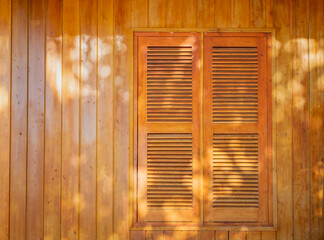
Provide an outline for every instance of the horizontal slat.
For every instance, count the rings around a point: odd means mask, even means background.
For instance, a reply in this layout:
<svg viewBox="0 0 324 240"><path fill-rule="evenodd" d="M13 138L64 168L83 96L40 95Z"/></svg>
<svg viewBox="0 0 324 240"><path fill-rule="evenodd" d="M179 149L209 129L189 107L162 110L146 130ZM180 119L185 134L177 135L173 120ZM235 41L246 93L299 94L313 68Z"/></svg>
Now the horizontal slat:
<svg viewBox="0 0 324 240"><path fill-rule="evenodd" d="M225 208L230 207L258 207L259 201L259 192L258 163L258 134L214 134L213 137L213 207L221 207Z"/></svg>
<svg viewBox="0 0 324 240"><path fill-rule="evenodd" d="M147 135L147 206L150 208L162 208L166 207L170 208L187 207L192 207L192 189L193 185L192 178L192 135L186 133L182 134L170 133L151 133Z"/></svg>
<svg viewBox="0 0 324 240"><path fill-rule="evenodd" d="M192 47L188 46L147 46L147 83L146 87L147 91L147 122L165 123L166 122L181 122L188 123L192 122Z"/></svg>
<svg viewBox="0 0 324 240"><path fill-rule="evenodd" d="M213 123L256 123L258 120L258 49L255 47L214 47L212 57L213 106ZM255 109L246 108L244 112L240 108L254 105ZM225 105L228 109L224 110Z"/></svg>

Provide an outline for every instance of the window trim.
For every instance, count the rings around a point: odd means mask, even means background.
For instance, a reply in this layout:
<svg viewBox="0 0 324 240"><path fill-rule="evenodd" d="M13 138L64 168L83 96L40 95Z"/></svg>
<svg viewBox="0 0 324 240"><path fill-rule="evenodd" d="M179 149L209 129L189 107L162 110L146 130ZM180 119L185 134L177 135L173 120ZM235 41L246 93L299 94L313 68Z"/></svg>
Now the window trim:
<svg viewBox="0 0 324 240"><path fill-rule="evenodd" d="M131 230L156 229L162 230L175 229L171 226L177 225L177 229L182 230L198 230L241 229L242 225L247 230L261 230L274 231L277 229L276 186L276 165L274 160L275 146L272 136L276 128L275 123L272 118L272 105L270 104L268 108L268 129L272 129L268 132L268 138L272 145L271 154L273 159L268 163L271 165L269 177L272 181L268 180L269 186L271 186L272 191L269 192L269 211L268 215L270 220L268 225L262 225L254 223L215 223L203 223L203 215L201 212L201 222L196 224L183 222L171 223L162 222L152 223L138 223L136 218L137 214L137 172L136 168L137 164L137 94L137 61L136 57L137 47L137 36L152 36L153 33L156 36L170 36L170 34L181 36L187 36L192 34L191 32L201 34L201 51L203 54L203 36L212 35L241 36L242 32L247 36L266 35L268 40L268 69L268 94L267 99L271 101L273 94L271 89L272 81L272 70L271 66L274 66L274 58L272 58L274 49L271 47L274 40L274 29L248 29L242 30L224 29L213 32L216 29L181 29L179 32L179 29L133 28L131 32L133 38L131 38L131 45L134 51L131 51L132 56L130 61L133 71L131 71L131 78L130 96L132 96L133 107L131 112L130 133L133 137L130 138L131 153L130 158L131 164L130 171L131 180L130 189L133 193L130 203L132 207L133 217L132 226ZM201 61L203 61L203 55L201 55ZM204 71L201 66L201 71Z"/></svg>

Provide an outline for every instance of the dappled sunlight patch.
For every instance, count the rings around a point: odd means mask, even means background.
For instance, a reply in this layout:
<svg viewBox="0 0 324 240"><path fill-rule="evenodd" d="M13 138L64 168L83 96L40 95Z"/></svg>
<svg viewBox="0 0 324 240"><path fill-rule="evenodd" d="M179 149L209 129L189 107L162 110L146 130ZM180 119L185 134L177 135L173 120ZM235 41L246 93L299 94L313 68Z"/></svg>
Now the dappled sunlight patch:
<svg viewBox="0 0 324 240"><path fill-rule="evenodd" d="M0 113L1 113L5 110L6 110L9 105L9 95L8 90L3 87L0 84Z"/></svg>

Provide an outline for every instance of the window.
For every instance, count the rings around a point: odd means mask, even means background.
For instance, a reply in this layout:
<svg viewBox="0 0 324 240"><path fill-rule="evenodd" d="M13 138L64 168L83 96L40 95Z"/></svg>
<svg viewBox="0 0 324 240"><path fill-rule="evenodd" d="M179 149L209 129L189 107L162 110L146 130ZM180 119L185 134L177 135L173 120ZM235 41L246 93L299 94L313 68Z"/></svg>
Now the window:
<svg viewBox="0 0 324 240"><path fill-rule="evenodd" d="M135 117L135 178L136 222L140 224L189 224L200 223L202 214L205 224L223 224L270 225L272 220L271 109L270 52L269 35L262 33L205 33L203 39L203 52L201 46L201 33L136 33L134 45L135 78Z"/></svg>

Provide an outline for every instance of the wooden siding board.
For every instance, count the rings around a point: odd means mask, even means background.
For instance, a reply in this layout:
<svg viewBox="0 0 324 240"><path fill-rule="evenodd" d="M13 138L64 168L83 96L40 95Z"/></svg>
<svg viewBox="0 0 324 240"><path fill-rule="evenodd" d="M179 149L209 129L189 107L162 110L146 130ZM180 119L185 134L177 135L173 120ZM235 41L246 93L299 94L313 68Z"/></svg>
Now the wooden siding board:
<svg viewBox="0 0 324 240"><path fill-rule="evenodd" d="M249 20L250 15L249 0L233 0L233 27L236 28L248 28L250 23L250 18Z"/></svg>
<svg viewBox="0 0 324 240"><path fill-rule="evenodd" d="M0 4L0 53L0 88L9 94L1 94L1 103L0 136L0 161L1 165L0 186L0 238L6 239L9 232L12 239L23 239L27 236L40 235L40 227L29 222L31 218L41 219L38 212L34 217L31 213L36 210L26 208L26 195L31 196L27 202L30 206L40 197L41 185L44 185L44 239L78 238L79 199L79 140L79 110L79 99L83 100L79 91L80 72L79 25L79 1L71 3L60 0L48 0L36 9L47 7L46 16L39 17L44 11L32 13L34 0L3 0ZM320 239L324 237L323 203L323 123L323 67L323 21L324 2L317 0L309 1L308 17L304 1L278 1L268 0L262 1L263 14L258 10L254 13L254 0L250 1L248 20L245 10L238 10L239 0L226 1L221 12L217 7L221 2L216 0L214 7L205 11L215 11L209 23L211 27L222 28L233 28L261 27L261 21L269 29L275 27L276 34L275 41L279 55L275 54L274 87L278 108L274 107L278 122L277 136L273 136L277 147L278 177L278 239L292 239L292 233L296 237L310 234L312 239ZM128 54L124 55L125 44L129 50L129 38L119 33L131 31L128 25L141 28L152 27L171 27L163 0L162 5L149 12L149 0L133 0L125 20L124 16L118 16L129 6L122 6L125 1L121 1L118 8L114 7L113 0L99 0L97 13L98 23L98 116L96 120L98 131L96 148L98 152L97 180L97 239L106 239L113 236L113 225L118 231L115 236L121 239L127 234L126 225L118 226L125 213L126 199L121 193L113 194L113 173L113 151L117 149L116 165L120 160L128 166L128 153L122 153L128 147L118 146L126 142L120 131L126 132L128 128L128 100L121 100L123 95L127 98L129 67ZM198 19L206 13L198 15L199 10L208 8L195 0L190 0L182 4L182 27L194 28L198 26ZM39 63L40 75L45 63L46 70L45 97L45 101L32 95L36 88L36 78L32 77L36 68L33 59ZM302 78L308 53L303 54L304 42L309 38L309 77ZM45 104L45 129L33 129L32 125L42 126L42 116L37 115L43 107L32 104L35 98L37 103ZM44 159L44 180L38 187L32 184L40 175L41 164ZM46 52L35 50L35 42L43 42L43 36L46 41ZM120 120L124 122L116 130L118 142L113 142L114 123ZM276 239L276 232L262 232L262 239ZM115 103L116 111L112 108L114 86L119 92ZM114 68L120 73L124 71L122 81L118 78L113 79ZM118 59L114 62L113 38L115 36ZM122 18L123 26L117 28L114 36L113 22L117 19L119 25ZM40 152L33 152L34 149L42 149L42 144L45 149L45 160ZM121 174L128 172L117 166L115 173ZM128 190L128 184L119 185L125 194ZM46 53L45 62L34 57ZM113 207L113 199L122 200L117 207ZM115 209L118 223L113 223L113 209ZM299 108L299 98L305 98L306 102ZM100 76L100 67L110 66L110 70L105 69ZM100 58L100 52L105 52L106 45L109 53ZM311 216L304 209L310 203ZM199 20L199 27L207 27L206 23ZM46 25L46 33L36 27ZM302 144L305 135L309 136L308 143ZM33 14L42 21L33 21ZM118 112L118 117L113 117L113 111ZM300 85L307 90L298 91ZM159 0L151 0L150 3L156 4ZM305 29L308 23L310 36ZM261 6L258 1L255 10ZM88 24L85 19L81 26ZM38 174L32 176L34 169ZM311 174L307 179L307 170ZM303 175L307 181L301 181ZM290 9L297 9L294 14ZM29 64L31 72L27 73ZM60 77L63 67L63 78ZM309 227L309 216L312 223Z"/></svg>
<svg viewBox="0 0 324 240"><path fill-rule="evenodd" d="M261 237L261 232L247 232L247 240L259 240L263 239Z"/></svg>
<svg viewBox="0 0 324 240"><path fill-rule="evenodd" d="M309 139L308 135L309 127L308 117L309 113L308 102L309 83L308 74L308 43L307 10L308 6L307 1L301 0L296 1L292 1L292 74L292 85L293 97L292 102L293 106L292 121L294 131L293 132L293 148L292 148L294 172L294 189L294 238L299 239L310 239L310 175L309 152Z"/></svg>
<svg viewBox="0 0 324 240"><path fill-rule="evenodd" d="M0 1L0 32L3 34L0 34L0 65L1 69L0 74L0 112L1 116L0 121L0 192L0 203L1 201L0 210L0 238L8 238L9 234L9 213L10 199L9 195L10 187L10 120L10 96L11 66L10 67L11 61L11 0Z"/></svg>
<svg viewBox="0 0 324 240"><path fill-rule="evenodd" d="M203 28L213 28L215 20L214 13L215 4L214 6L214 0L202 0L198 1L198 27Z"/></svg>
<svg viewBox="0 0 324 240"><path fill-rule="evenodd" d="M80 26L81 48L81 54L80 97L79 95L80 103L80 211L80 239L96 239L96 170L97 158L96 145L97 135L96 131L97 113L97 42L97 23L98 19L97 15L98 11L96 1L86 0L80 2Z"/></svg>
<svg viewBox="0 0 324 240"><path fill-rule="evenodd" d="M277 125L276 145L277 153L277 177L278 199L278 239L293 239L293 171L292 148L292 106L291 73L291 38L290 34L291 4L290 0L286 0L284 1L276 1L275 3L276 7L275 26L277 30L276 33L276 47L277 55L274 73L275 78L276 104L276 113L277 119L275 120Z"/></svg>
<svg viewBox="0 0 324 240"><path fill-rule="evenodd" d="M149 13L148 20L148 26L151 27L161 28L165 27L166 17L166 7L165 0L148 0L149 2L148 9Z"/></svg>
<svg viewBox="0 0 324 240"><path fill-rule="evenodd" d="M272 29L274 25L274 0L265 0L265 20L266 28Z"/></svg>
<svg viewBox="0 0 324 240"><path fill-rule="evenodd" d="M0 69L0 112L1 116L0 121L0 193L0 239L6 239L9 235L9 215L10 197L9 199L10 183L10 103L11 95L10 97L11 65L11 0L5 0L0 2Z"/></svg>
<svg viewBox="0 0 324 240"><path fill-rule="evenodd" d="M216 231L215 234L215 239L218 240L229 240L229 232L227 231Z"/></svg>
<svg viewBox="0 0 324 240"><path fill-rule="evenodd" d="M63 68L62 91L62 171L61 222L61 239L79 239L79 207L80 203L79 188L79 175L80 149L79 145L80 141L79 128L80 124L79 120L80 106L80 42L79 30L80 26L79 17L79 1L64 1L63 6Z"/></svg>
<svg viewBox="0 0 324 240"><path fill-rule="evenodd" d="M324 239L324 206L323 202L324 196L324 165L323 161L324 157L324 106L323 95L324 83L323 79L324 73L324 55L323 51L324 47L324 14L323 16L324 8L324 1L310 1L309 20L309 25L310 67L309 71L310 77L309 93L310 115L310 144L311 174L311 239Z"/></svg>
<svg viewBox="0 0 324 240"><path fill-rule="evenodd" d="M197 27L198 7L197 9L198 2L195 0L183 0L181 1L185 1L182 5L183 24L183 28L192 28Z"/></svg>
<svg viewBox="0 0 324 240"><path fill-rule="evenodd" d="M61 148L62 144L61 137L61 122L62 118L61 111L61 105L62 65L62 1L52 0L48 0L46 8L46 65L46 74L45 93L46 97L45 116L45 144L44 175L44 239L60 239L61 186Z"/></svg>
<svg viewBox="0 0 324 240"><path fill-rule="evenodd" d="M10 186L10 239L24 239L26 231L26 176L27 166L26 162L27 148L27 87L28 79L27 75L28 53L28 28L27 24L28 20L28 4L26 0L13 0L12 3L12 72L12 77L11 112L11 151L10 155L11 159Z"/></svg>
<svg viewBox="0 0 324 240"><path fill-rule="evenodd" d="M132 27L142 27L146 28L148 25L148 0L132 0L132 5L131 18Z"/></svg>
<svg viewBox="0 0 324 240"><path fill-rule="evenodd" d="M113 61L114 45L113 32L114 28L113 23L113 0L99 0L98 3L98 86L97 93L98 103L97 134L97 239L102 240L111 238L113 235L113 138L114 121L113 110L114 83L113 78L114 66Z"/></svg>
<svg viewBox="0 0 324 240"><path fill-rule="evenodd" d="M260 239L265 240L276 240L276 232L274 231L272 232L262 232L262 238Z"/></svg>
<svg viewBox="0 0 324 240"><path fill-rule="evenodd" d="M45 1L30 0L29 5L29 27L28 72L28 124L27 177L27 198L26 239L39 239L43 238L43 174L44 150L44 118L45 112L44 105L45 91L44 87L45 67L45 10Z"/></svg>
<svg viewBox="0 0 324 240"><path fill-rule="evenodd" d="M114 234L117 239L128 239L129 235L129 221L131 217L129 209L129 89L130 85L129 80L129 65L130 37L130 33L129 29L130 25L130 0L116 0L114 3L114 10L120 14L115 14L115 36L114 57L115 61L114 68L114 148L114 228Z"/></svg>
<svg viewBox="0 0 324 240"><path fill-rule="evenodd" d="M265 26L265 17L266 13L265 6L265 1L267 0L250 0L250 28L264 28Z"/></svg>
<svg viewBox="0 0 324 240"><path fill-rule="evenodd" d="M233 12L232 5L232 1L215 0L215 28L231 28L232 24L232 10Z"/></svg>
<svg viewBox="0 0 324 240"><path fill-rule="evenodd" d="M244 240L248 239L246 238L247 233L242 231L229 231L229 240Z"/></svg>
<svg viewBox="0 0 324 240"><path fill-rule="evenodd" d="M207 239L210 240L214 240L215 238L215 231L199 231L199 235L198 240L203 240Z"/></svg>
<svg viewBox="0 0 324 240"><path fill-rule="evenodd" d="M183 3L182 0L166 0L166 27L169 28L181 28L183 24L182 22L183 18L182 13L183 15L182 7ZM187 4L189 3L184 3Z"/></svg>
<svg viewBox="0 0 324 240"><path fill-rule="evenodd" d="M146 240L145 231L132 231L130 235L130 239L133 240Z"/></svg>

